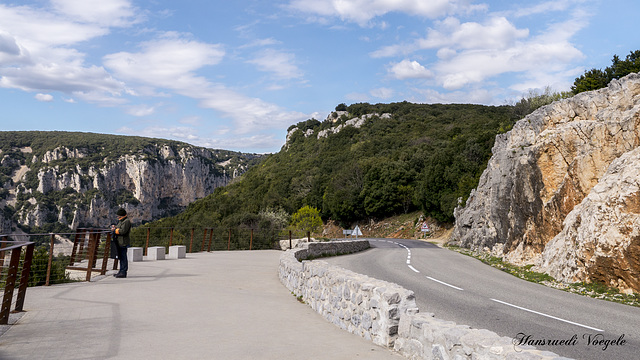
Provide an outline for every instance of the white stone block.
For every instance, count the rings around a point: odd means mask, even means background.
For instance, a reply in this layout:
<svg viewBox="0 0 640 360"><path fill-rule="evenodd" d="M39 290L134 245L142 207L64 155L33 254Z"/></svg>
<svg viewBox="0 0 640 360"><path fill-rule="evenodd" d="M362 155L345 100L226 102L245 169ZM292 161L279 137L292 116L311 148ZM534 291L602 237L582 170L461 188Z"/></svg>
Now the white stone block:
<svg viewBox="0 0 640 360"><path fill-rule="evenodd" d="M159 246L155 246L157 247L149 247L147 253L147 259L150 260L164 260L165 258L165 247Z"/></svg>
<svg viewBox="0 0 640 360"><path fill-rule="evenodd" d="M136 262L143 261L143 248L141 247L129 247L127 251L127 257L129 262Z"/></svg>
<svg viewBox="0 0 640 360"><path fill-rule="evenodd" d="M186 256L186 246L182 245L174 245L176 246L171 246L169 247L169 251L168 258L171 259L176 259L185 258Z"/></svg>

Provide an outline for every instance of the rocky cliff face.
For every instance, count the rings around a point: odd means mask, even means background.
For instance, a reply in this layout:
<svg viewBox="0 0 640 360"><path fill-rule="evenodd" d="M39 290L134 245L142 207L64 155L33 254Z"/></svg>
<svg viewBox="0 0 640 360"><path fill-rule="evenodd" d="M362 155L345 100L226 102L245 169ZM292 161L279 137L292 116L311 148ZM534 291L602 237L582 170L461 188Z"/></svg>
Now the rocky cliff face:
<svg viewBox="0 0 640 360"><path fill-rule="evenodd" d="M17 226L42 227L57 223L74 229L80 227L105 227L115 221L115 210L123 206L135 223L149 221L177 213L193 201L204 197L246 171L250 164L258 155L237 153L207 149L174 142L170 144L147 145L141 149L117 155L102 156L87 148L69 148L61 146L48 150L41 155L33 155L29 146L14 150L10 153L1 154L3 163L13 168L12 179L3 183L3 196L1 200L3 233L9 232L8 219L12 219ZM88 158L95 159L87 163Z"/></svg>
<svg viewBox="0 0 640 360"><path fill-rule="evenodd" d="M522 264L535 264L538 271L546 272L562 281L601 281L627 291L640 291L639 229L640 195L637 184L640 177L640 160L637 149L640 144L640 75L632 74L622 79L612 81L607 88L585 93L548 105L520 120L509 133L497 136L492 156L476 190L471 193L466 205L455 210L456 223L451 242L472 249L490 251L513 263Z"/></svg>

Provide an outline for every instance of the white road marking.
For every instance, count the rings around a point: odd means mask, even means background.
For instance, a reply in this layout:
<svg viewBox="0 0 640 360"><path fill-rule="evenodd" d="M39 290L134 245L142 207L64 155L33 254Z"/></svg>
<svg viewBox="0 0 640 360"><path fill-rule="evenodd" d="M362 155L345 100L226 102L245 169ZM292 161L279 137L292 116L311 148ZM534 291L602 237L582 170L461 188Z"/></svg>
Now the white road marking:
<svg viewBox="0 0 640 360"><path fill-rule="evenodd" d="M442 284L448 286L457 290L463 291L463 289L459 287L452 285L436 279L429 276L426 277L431 280Z"/></svg>
<svg viewBox="0 0 640 360"><path fill-rule="evenodd" d="M408 267L412 270L417 273L420 273L420 271L416 269L411 265L408 265Z"/></svg>
<svg viewBox="0 0 640 360"><path fill-rule="evenodd" d="M512 304L500 300L494 299L490 299L493 301L506 305L519 309L526 311L543 316L564 322L596 331L601 332L605 331L603 330L592 327L578 323L567 320L550 315L539 312L522 307Z"/></svg>

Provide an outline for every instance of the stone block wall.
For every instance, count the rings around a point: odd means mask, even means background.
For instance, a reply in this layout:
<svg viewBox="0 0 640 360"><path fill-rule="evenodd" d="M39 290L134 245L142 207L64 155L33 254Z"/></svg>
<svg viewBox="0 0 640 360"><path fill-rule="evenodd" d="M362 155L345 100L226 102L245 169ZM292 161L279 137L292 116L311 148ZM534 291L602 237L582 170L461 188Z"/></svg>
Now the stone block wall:
<svg viewBox="0 0 640 360"><path fill-rule="evenodd" d="M394 350L411 359L478 359L513 360L520 359L543 360L560 358L557 354L528 347L514 347L512 339L500 336L488 330L476 329L435 318L431 313L419 313L413 292L393 283L379 280L331 265L321 260L310 261L305 259L330 255L353 253L369 248L368 240L303 243L301 247L286 251L280 256L279 277L282 283L296 296L329 321L342 329L358 335L377 344Z"/></svg>
<svg viewBox="0 0 640 360"><path fill-rule="evenodd" d="M288 289L326 319L342 329L361 336L379 345L392 348L397 337L401 314L417 311L414 293L395 284L379 280L331 265L324 261L317 260L311 261L303 260L310 257L319 257L326 254L343 254L361 251L369 247L369 242L365 240L358 241L338 241L322 243L308 243L299 248L287 251L280 257L279 277Z"/></svg>

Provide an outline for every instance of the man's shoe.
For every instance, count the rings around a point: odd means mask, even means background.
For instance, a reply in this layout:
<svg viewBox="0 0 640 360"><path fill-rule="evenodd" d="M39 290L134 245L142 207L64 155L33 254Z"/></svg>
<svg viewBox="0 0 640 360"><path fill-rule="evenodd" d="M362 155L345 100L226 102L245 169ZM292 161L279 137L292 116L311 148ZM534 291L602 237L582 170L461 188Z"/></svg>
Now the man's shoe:
<svg viewBox="0 0 640 360"><path fill-rule="evenodd" d="M128 276L125 274L119 273L114 276L117 278L125 278Z"/></svg>

